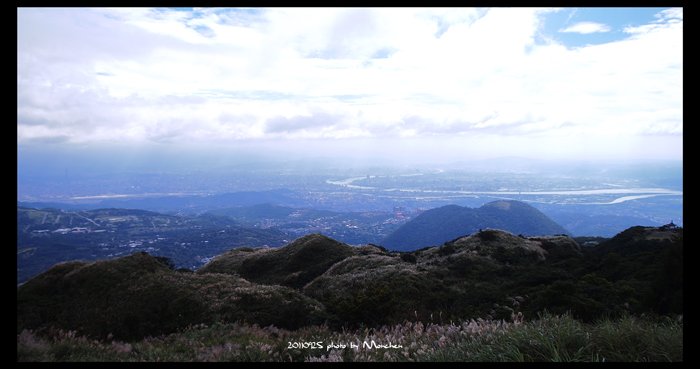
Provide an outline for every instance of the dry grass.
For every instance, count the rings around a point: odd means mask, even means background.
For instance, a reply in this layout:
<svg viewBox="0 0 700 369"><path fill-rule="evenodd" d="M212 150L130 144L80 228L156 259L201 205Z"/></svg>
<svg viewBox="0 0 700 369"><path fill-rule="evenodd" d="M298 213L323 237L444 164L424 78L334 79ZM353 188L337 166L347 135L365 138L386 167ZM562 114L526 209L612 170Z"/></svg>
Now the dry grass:
<svg viewBox="0 0 700 369"><path fill-rule="evenodd" d="M60 331L41 334L23 330L17 337L18 361L367 361L371 362L392 361L676 361L683 361L683 321L665 318L652 320L630 317L593 324L583 324L567 316L554 316L546 315L532 322L523 322L521 316L513 316L513 322L486 320L481 319L449 324L428 324L421 322L407 322L375 328L364 328L348 331L334 331L325 326L310 326L293 331L247 324L231 324L197 325L179 333L131 342L108 340L101 342L78 336L73 332ZM321 347L290 347L290 342L321 342ZM367 347L373 342L377 345L392 345L385 348ZM332 343L336 348L327 348Z"/></svg>

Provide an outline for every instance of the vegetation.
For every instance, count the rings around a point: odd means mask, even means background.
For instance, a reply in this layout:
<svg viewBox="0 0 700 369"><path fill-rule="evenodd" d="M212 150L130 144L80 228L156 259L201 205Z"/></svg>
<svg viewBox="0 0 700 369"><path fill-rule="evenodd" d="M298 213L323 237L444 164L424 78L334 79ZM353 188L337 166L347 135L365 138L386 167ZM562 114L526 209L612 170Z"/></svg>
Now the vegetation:
<svg viewBox="0 0 700 369"><path fill-rule="evenodd" d="M108 338L131 342L150 342L145 337L181 332L172 339L178 341L196 325L227 326L236 322L255 331L249 324L268 325L324 337L349 338L332 334L397 328L416 321L447 327L450 322L491 322L509 333L473 337L427 355L409 352L399 358L385 353L391 360L522 360L526 361L557 360L680 360L683 349L676 346L683 324L667 319L683 315L683 230L679 228L635 227L597 246L582 248L568 236L526 237L491 229L455 239L439 247L426 248L410 253L391 252L376 246L351 247L320 235L305 236L280 249L236 249L222 255L195 273L177 271L168 260L139 253L127 257L90 263L75 262L60 264L18 287L18 339L39 340L41 347L52 347L59 332L74 331L74 337L104 340L94 345L101 349ZM280 354L272 360L374 360L379 358L340 351L323 357L315 352L287 353L268 340L268 352ZM260 352L218 348L222 357L240 360ZM248 348L247 343L237 341L233 344ZM499 347L503 350L487 349L480 346ZM630 349L616 355L611 352ZM533 338L542 335L541 343Z"/></svg>
<svg viewBox="0 0 700 369"><path fill-rule="evenodd" d="M17 293L18 311L18 332L24 329L55 328L74 331L97 339L111 336L120 339L131 339L174 332L190 325L204 323L208 324L218 321L244 321L266 325L271 324L289 328L322 323L326 318L324 306L288 287L256 285L232 275L183 273L171 269L159 260L144 253L137 253L128 257L86 264L77 262L60 264L28 282L19 288Z"/></svg>
<svg viewBox="0 0 700 369"><path fill-rule="evenodd" d="M233 253L217 258L199 270L200 273L234 273L252 281L265 284L278 284L296 288L300 288L323 273L335 263L355 254L355 250L351 247L317 233L299 238L285 247L276 249L265 249L254 252L242 252L234 250Z"/></svg>
<svg viewBox="0 0 700 369"><path fill-rule="evenodd" d="M40 333L24 330L17 335L18 361L500 361L570 362L575 361L616 362L683 361L683 320L639 318L628 316L613 320L608 319L589 324L581 323L568 315L558 316L546 314L533 321L523 322L517 319L513 322L478 320L441 324L418 322L406 322L394 325L343 331L332 330L325 326L314 326L291 331L278 328L236 323L193 326L179 333L126 342L112 339L96 340L81 336L71 331L56 331ZM320 342L319 348L293 346L289 343ZM392 344L399 347L386 348L366 347L363 342L380 344ZM345 348L328 348L331 343L335 345L346 344ZM358 348L350 348L350 343L356 344Z"/></svg>

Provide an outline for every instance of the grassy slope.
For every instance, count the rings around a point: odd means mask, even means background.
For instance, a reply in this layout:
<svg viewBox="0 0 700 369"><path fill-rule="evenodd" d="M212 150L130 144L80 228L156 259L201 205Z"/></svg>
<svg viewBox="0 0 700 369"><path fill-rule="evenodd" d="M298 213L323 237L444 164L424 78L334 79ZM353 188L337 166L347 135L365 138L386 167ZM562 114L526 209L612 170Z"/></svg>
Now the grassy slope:
<svg viewBox="0 0 700 369"><path fill-rule="evenodd" d="M378 328L338 332L322 326L314 326L291 331L269 327L262 328L245 324L230 324L192 327L183 332L131 342L93 340L63 331L41 336L30 331L24 331L17 335L18 361L537 361L630 361L683 361L683 320L662 319L656 320L627 317L615 320L605 320L592 324L583 324L567 316L545 315L531 322L505 323L501 321L471 321L458 324L439 324L412 322ZM289 349L289 342L322 342L323 349ZM362 348L362 341L398 344L402 348ZM329 343L358 343L359 349L325 349Z"/></svg>
<svg viewBox="0 0 700 369"><path fill-rule="evenodd" d="M632 247L639 241L610 243L600 245L623 254L611 260L609 254L584 256L573 241L565 237L522 238L505 232L487 230L449 242L442 246L404 254L390 253L375 247L353 248L320 235L306 236L281 249L240 249L221 256L196 273L175 272L157 259L144 254L90 264L70 263L59 265L18 288L18 330L53 326L99 337L137 338L176 331L192 324L234 321L245 318L249 323L272 324L289 328L324 322L336 328L398 324L406 320L425 319L434 314L447 321L477 318L510 319L512 312L521 311L528 320L545 310L558 314L569 312L577 319L590 322L605 316L613 317L631 313L657 312L664 314L682 314L682 247L682 238L669 244L652 242L641 254ZM645 241L647 230L636 230L630 234ZM607 275L606 271L631 271L622 275ZM641 269L653 270L652 274L638 273Z"/></svg>
<svg viewBox="0 0 700 369"><path fill-rule="evenodd" d="M235 276L223 274L199 274L175 271L159 260L144 253L137 253L127 257L91 263L72 262L58 265L28 282L17 290L18 314L18 331L23 328L40 328L49 323L57 328L72 329L94 337L105 337L109 335L124 339L129 339L172 332L193 324L243 320L264 325L273 324L293 328L305 325L322 323L325 319L325 310L321 304L288 287L257 285Z"/></svg>
<svg viewBox="0 0 700 369"><path fill-rule="evenodd" d="M268 284L278 284L295 288L300 288L323 273L335 263L355 254L356 250L349 246L319 234L311 234L298 239L284 247L276 249L246 250L233 250L216 258L200 269L197 273L234 273L253 282Z"/></svg>

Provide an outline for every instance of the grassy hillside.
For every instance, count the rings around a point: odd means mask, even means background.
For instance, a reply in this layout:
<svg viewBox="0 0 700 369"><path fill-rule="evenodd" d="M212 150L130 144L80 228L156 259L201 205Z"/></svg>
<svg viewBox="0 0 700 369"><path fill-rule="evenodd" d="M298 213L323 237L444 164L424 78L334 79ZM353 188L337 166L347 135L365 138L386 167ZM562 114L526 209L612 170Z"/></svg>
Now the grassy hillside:
<svg viewBox="0 0 700 369"><path fill-rule="evenodd" d="M278 284L296 288L300 288L310 281L323 273L335 263L354 254L355 250L351 247L319 234L313 234L299 238L286 246L278 249L240 250L235 250L216 258L199 270L198 273L233 273L255 282L266 284Z"/></svg>
<svg viewBox="0 0 700 369"><path fill-rule="evenodd" d="M322 326L315 326L291 331L282 329L243 324L220 324L192 327L183 332L128 342L113 340L96 341L70 332L60 331L45 336L29 331L23 331L17 335L18 361L294 361L397 361L402 362L415 361L564 362L586 361L599 362L616 362L683 361L683 321L668 319L654 320L629 317L583 324L567 316L545 315L532 321L510 323L482 320L448 323L410 322L373 329L361 329L338 332ZM300 342L317 342L319 348L298 348ZM378 344L392 343L396 348L379 348L370 345L373 340ZM346 344L346 348L327 348L330 344ZM358 348L350 348L350 343L356 344Z"/></svg>
<svg viewBox="0 0 700 369"><path fill-rule="evenodd" d="M18 334L27 329L42 333L68 329L95 338L113 337L128 340L180 331L199 324L231 323L239 321L294 329L324 324L327 329L345 331L417 321L443 323L476 319L516 321L523 319L532 321L545 311L558 315L567 315L581 324L642 314L676 316L683 314L682 268L683 260L683 230L679 228L632 228L597 246L582 248L569 236L526 237L489 229L449 241L440 246L405 253L388 251L376 246L351 247L321 235L305 236L279 249L237 249L220 256L196 273L173 270L167 260L139 253L127 257L90 263L75 262L60 264L18 288Z"/></svg>
<svg viewBox="0 0 700 369"><path fill-rule="evenodd" d="M243 321L265 325L272 324L282 327L298 327L304 325L323 323L325 318L324 306L288 287L256 285L235 276L222 274L198 274L173 270L161 261L142 252L118 259L86 263L75 262L60 264L24 284L17 290L18 318L18 330L49 327L74 330L86 335L99 338L110 336L123 339L130 339L173 332L191 325L203 323Z"/></svg>

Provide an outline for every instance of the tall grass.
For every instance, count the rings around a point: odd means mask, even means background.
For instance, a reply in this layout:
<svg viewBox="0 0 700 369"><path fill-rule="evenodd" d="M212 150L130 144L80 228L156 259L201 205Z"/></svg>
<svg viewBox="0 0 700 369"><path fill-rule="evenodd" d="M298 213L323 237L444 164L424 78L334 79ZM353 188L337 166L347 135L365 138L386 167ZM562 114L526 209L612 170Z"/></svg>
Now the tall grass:
<svg viewBox="0 0 700 369"><path fill-rule="evenodd" d="M630 316L614 320L605 320L592 324L584 324L567 315L559 316L546 314L531 322L513 321L474 320L460 323L440 324L413 322L375 328L364 328L347 331L334 331L324 326L312 326L293 331L245 324L217 324L210 326L199 325L174 334L148 338L135 342L97 341L77 336L72 332L59 331L40 333L24 331L17 336L18 361L500 361L568 362L573 361L683 361L683 321L666 318L643 318ZM289 342L323 342L323 348L289 348ZM363 342L380 344L392 343L392 348L365 348ZM344 348L325 349L331 343L349 345ZM357 344L358 348L349 348L351 342Z"/></svg>

